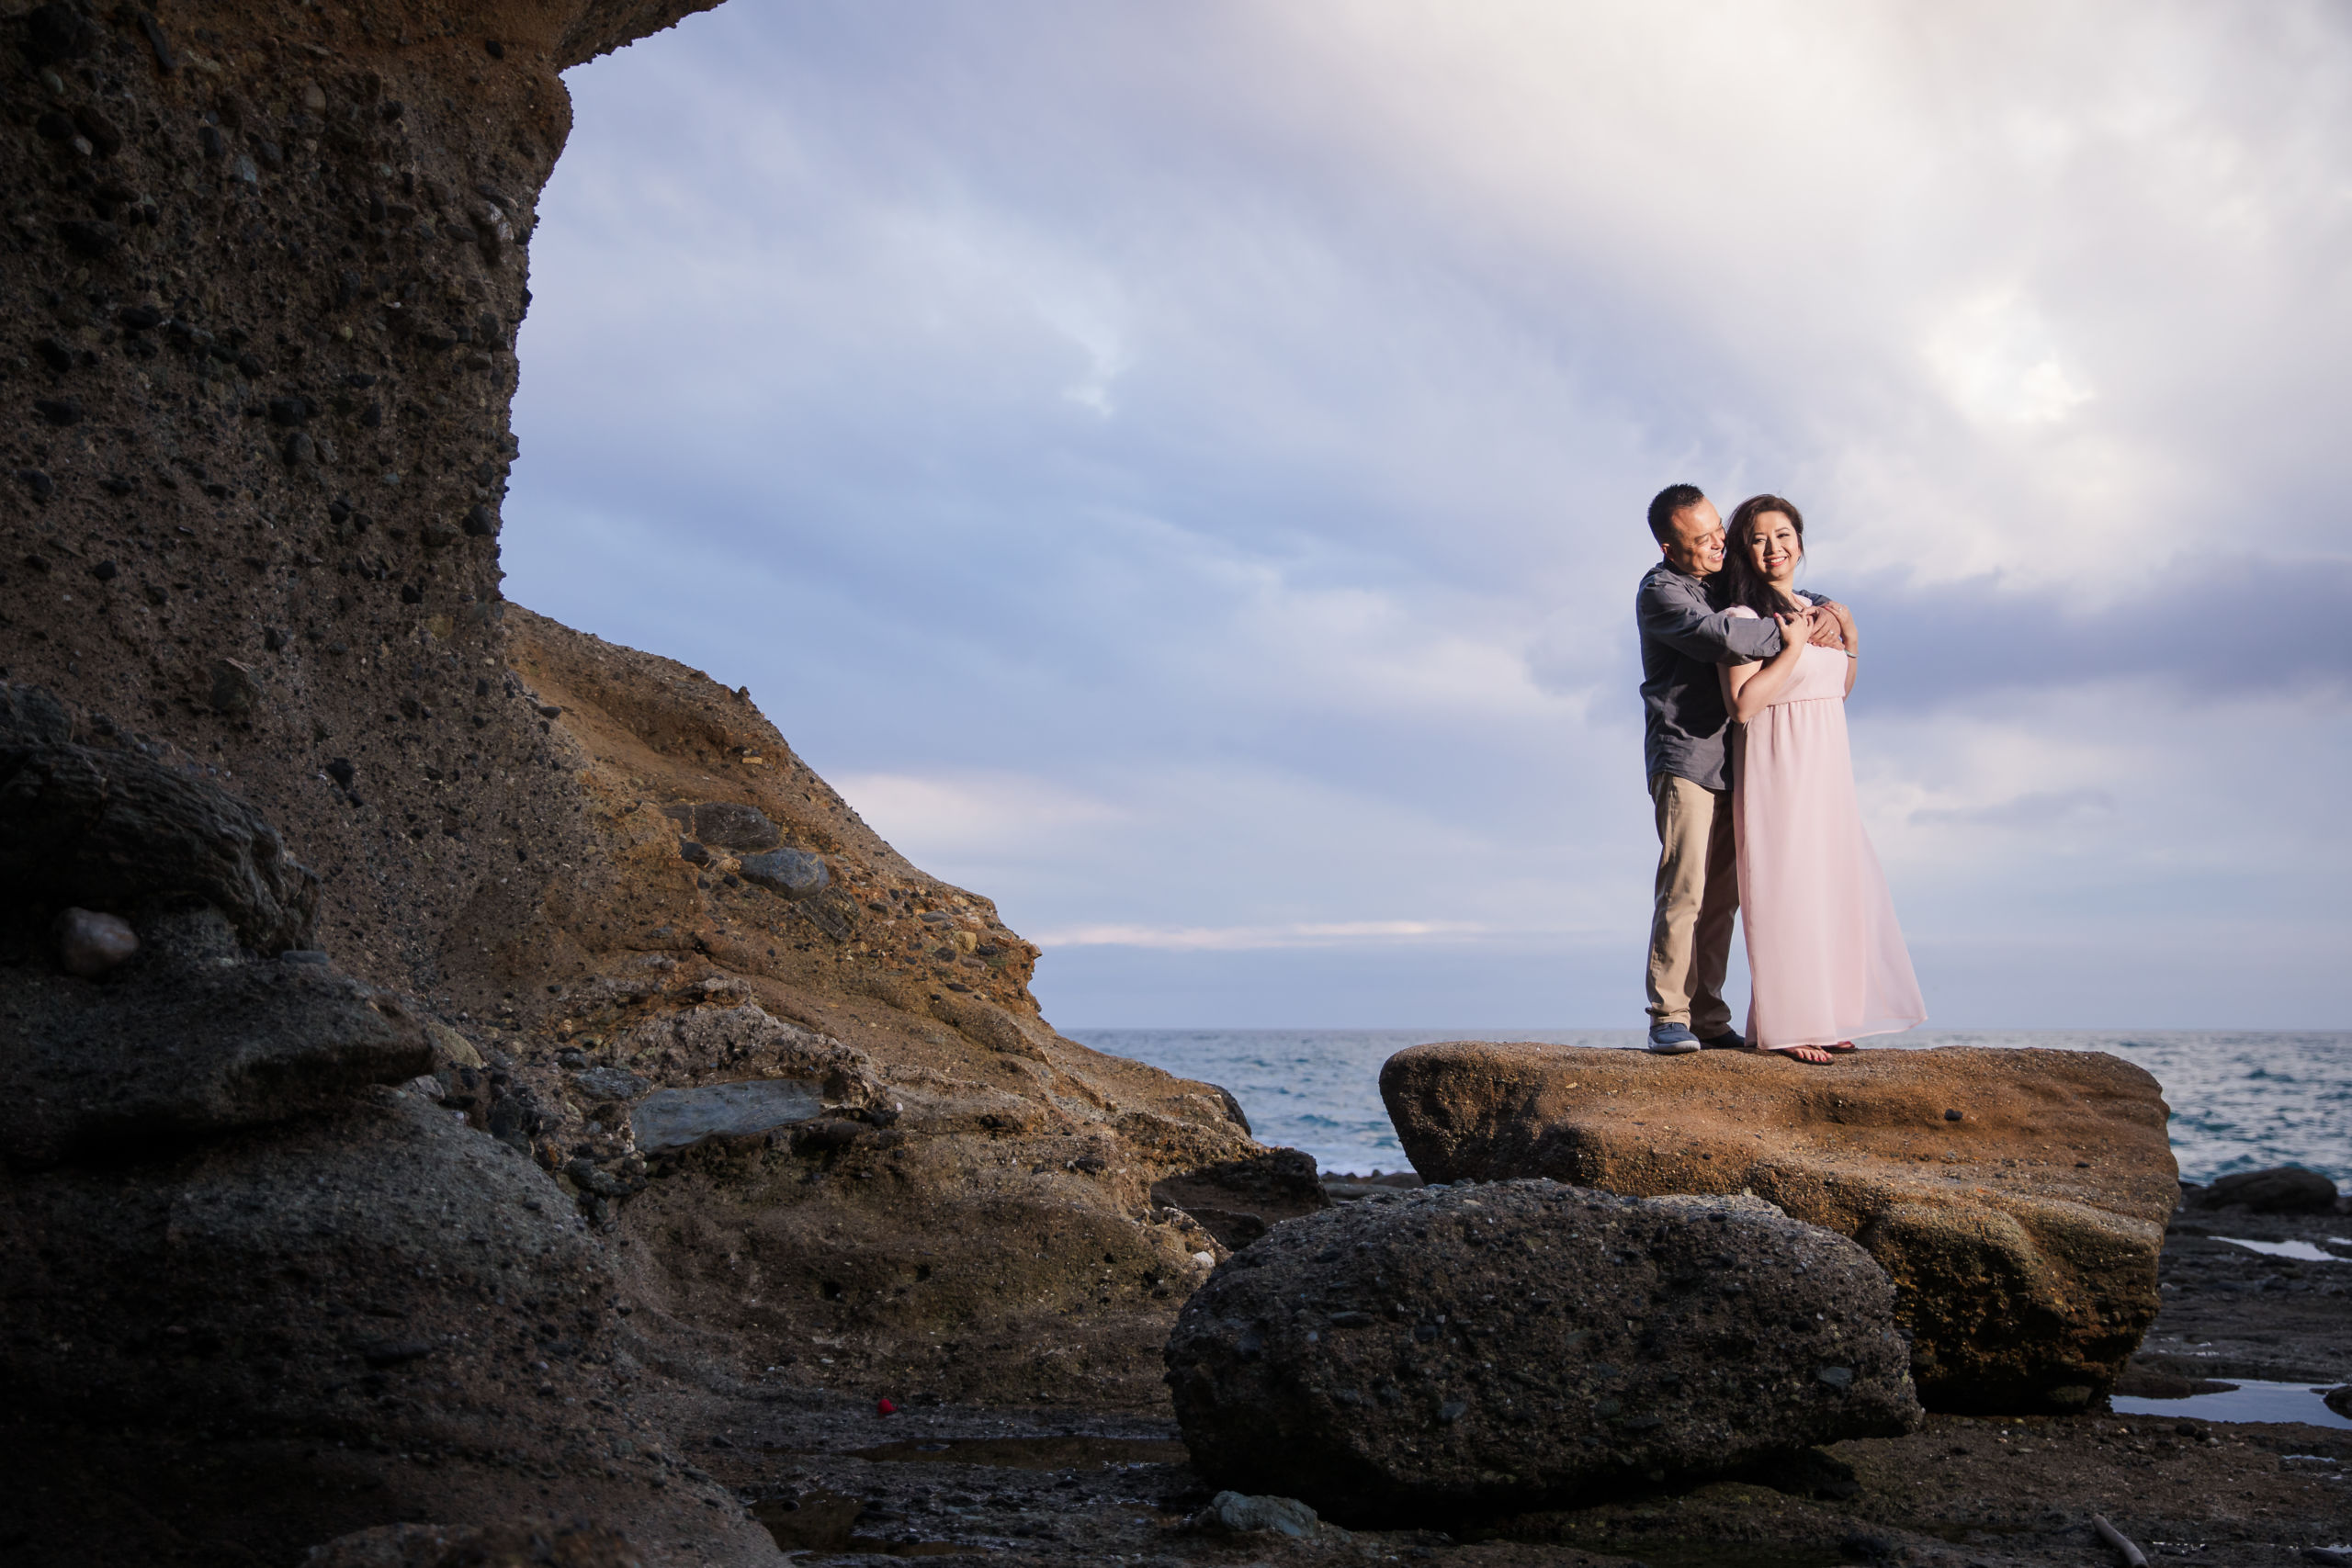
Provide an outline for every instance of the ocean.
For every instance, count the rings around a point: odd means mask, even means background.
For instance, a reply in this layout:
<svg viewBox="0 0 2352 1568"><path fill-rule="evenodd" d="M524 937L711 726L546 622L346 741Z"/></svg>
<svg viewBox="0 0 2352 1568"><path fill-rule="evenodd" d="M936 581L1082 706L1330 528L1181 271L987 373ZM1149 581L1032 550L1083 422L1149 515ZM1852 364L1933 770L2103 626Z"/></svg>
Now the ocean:
<svg viewBox="0 0 2352 1568"><path fill-rule="evenodd" d="M2147 1069L2159 1080L2172 1111L2171 1140L2184 1179L2204 1182L2222 1174L2289 1164L2303 1165L2352 1190L2352 1033L2222 1032L1992 1032L1919 1031L1871 1048L1926 1048L1943 1044L2109 1051ZM1223 1086L1237 1096L1261 1141L1302 1148L1329 1174L1409 1169L1379 1096L1376 1077L1385 1057L1408 1045L1449 1040L1489 1038L1631 1049L1642 1043L1636 1031L1172 1030L1082 1029L1065 1032L1087 1044Z"/></svg>

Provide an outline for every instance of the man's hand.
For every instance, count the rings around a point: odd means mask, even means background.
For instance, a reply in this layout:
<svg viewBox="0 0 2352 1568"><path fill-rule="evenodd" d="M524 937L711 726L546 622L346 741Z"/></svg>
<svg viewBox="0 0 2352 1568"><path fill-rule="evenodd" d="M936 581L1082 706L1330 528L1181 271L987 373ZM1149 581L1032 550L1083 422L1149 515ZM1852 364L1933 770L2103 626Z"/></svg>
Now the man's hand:
<svg viewBox="0 0 2352 1568"><path fill-rule="evenodd" d="M1816 604L1813 615L1810 639L1812 645L1843 650L1847 645L1842 627L1846 619L1844 606L1834 601L1823 601Z"/></svg>

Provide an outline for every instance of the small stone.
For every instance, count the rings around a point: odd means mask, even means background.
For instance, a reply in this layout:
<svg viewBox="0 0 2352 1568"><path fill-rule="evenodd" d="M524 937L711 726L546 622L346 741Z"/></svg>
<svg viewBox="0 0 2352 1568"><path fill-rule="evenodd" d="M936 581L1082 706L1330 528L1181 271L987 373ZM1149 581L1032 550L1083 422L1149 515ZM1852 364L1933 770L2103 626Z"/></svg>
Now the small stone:
<svg viewBox="0 0 2352 1568"><path fill-rule="evenodd" d="M27 486L37 501L46 501L51 498L55 492L55 483L50 475L39 468L17 469L17 478Z"/></svg>
<svg viewBox="0 0 2352 1568"><path fill-rule="evenodd" d="M1815 1375L1817 1382L1841 1391L1849 1388L1854 1381L1855 1373L1853 1368L1839 1366L1824 1366L1817 1370Z"/></svg>
<svg viewBox="0 0 2352 1568"><path fill-rule="evenodd" d="M306 432L298 430L286 439L283 450L284 460L288 467L300 467L315 462L317 456L317 446L312 437Z"/></svg>
<svg viewBox="0 0 2352 1568"><path fill-rule="evenodd" d="M137 333L152 331L161 326L164 319L164 313L156 307L141 304L134 304L121 309L117 315L118 323L127 332Z"/></svg>
<svg viewBox="0 0 2352 1568"><path fill-rule="evenodd" d="M269 400L267 406L268 415L272 422L280 425L291 427L303 423L310 414L310 404L307 399L297 397L278 397Z"/></svg>
<svg viewBox="0 0 2352 1568"><path fill-rule="evenodd" d="M1299 1539L1312 1539L1325 1531L1316 1509L1295 1498L1268 1495L1250 1495L1229 1490L1217 1493L1205 1508L1190 1521L1193 1529L1221 1533L1251 1533L1267 1531Z"/></svg>
<svg viewBox="0 0 2352 1568"><path fill-rule="evenodd" d="M268 626L264 629L263 640L266 650L273 652L281 651L292 642L291 634L285 629L274 626Z"/></svg>
<svg viewBox="0 0 2352 1568"><path fill-rule="evenodd" d="M497 537L502 525L499 515L485 505L476 504L468 511L463 525L463 532L471 537Z"/></svg>
<svg viewBox="0 0 2352 1568"><path fill-rule="evenodd" d="M223 658L213 660L209 671L209 703L215 712L226 716L239 717L250 713L257 704L261 694L261 687L251 668L238 660Z"/></svg>
<svg viewBox="0 0 2352 1568"><path fill-rule="evenodd" d="M26 26L25 51L36 64L44 66L66 60L83 58L103 36L95 23L66 4L47 4L35 8L22 17Z"/></svg>
<svg viewBox="0 0 2352 1568"><path fill-rule="evenodd" d="M691 812L692 834L700 841L737 853L763 851L778 846L782 836L778 826L756 807L736 802L707 802L695 804Z"/></svg>
<svg viewBox="0 0 2352 1568"><path fill-rule="evenodd" d="M241 182L250 185L258 185L258 170L254 159L249 155L240 153L235 159L232 167L232 176Z"/></svg>
<svg viewBox="0 0 2352 1568"><path fill-rule="evenodd" d="M60 961L69 974L92 978L120 964L139 951L139 940L130 923L115 915L72 908L62 913L56 924Z"/></svg>
<svg viewBox="0 0 2352 1568"><path fill-rule="evenodd" d="M420 530L420 541L428 548L443 548L455 542L459 536L457 531L441 523L426 523Z"/></svg>
<svg viewBox="0 0 2352 1568"><path fill-rule="evenodd" d="M681 858L692 863L702 865L710 864L713 858L707 849L700 842L690 840L680 840L679 851Z"/></svg>
<svg viewBox="0 0 2352 1568"><path fill-rule="evenodd" d="M788 898L802 898L821 889L830 883L831 876L823 860L813 854L786 847L743 858L739 868L741 875L748 881Z"/></svg>
<svg viewBox="0 0 2352 1568"><path fill-rule="evenodd" d="M597 1066L580 1071L573 1081L584 1095L598 1101L624 1101L635 1100L647 1092L651 1087L650 1081L638 1074L622 1068L608 1066Z"/></svg>
<svg viewBox="0 0 2352 1568"><path fill-rule="evenodd" d="M46 365L53 371L62 374L71 369L74 363L74 350L58 339L51 336L39 339L35 345L36 352Z"/></svg>
<svg viewBox="0 0 2352 1568"><path fill-rule="evenodd" d="M119 575L119 566L111 558L96 563L90 570L90 576L100 581L110 581Z"/></svg>
<svg viewBox="0 0 2352 1568"><path fill-rule="evenodd" d="M74 124L99 155L111 156L120 150L124 141L121 131L104 115L93 106L84 105L74 110Z"/></svg>
<svg viewBox="0 0 2352 1568"><path fill-rule="evenodd" d="M335 758L327 762L323 770L325 773L343 788L349 789L356 780L356 767L348 759Z"/></svg>
<svg viewBox="0 0 2352 1568"><path fill-rule="evenodd" d="M1956 1109L1947 1109L1942 1113L1943 1119L1949 1122L1958 1122L1963 1121L1963 1113Z"/></svg>
<svg viewBox="0 0 2352 1568"><path fill-rule="evenodd" d="M34 408L46 423L53 426L66 427L81 423L85 416L83 408L76 399L43 399L35 400Z"/></svg>
<svg viewBox="0 0 2352 1568"><path fill-rule="evenodd" d="M105 257L119 246L121 239L120 231L113 223L96 220L69 220L59 222L56 227L59 237L75 254L94 259Z"/></svg>
<svg viewBox="0 0 2352 1568"><path fill-rule="evenodd" d="M494 39L485 40L485 51L492 59L503 61L505 57L505 46L502 41Z"/></svg>

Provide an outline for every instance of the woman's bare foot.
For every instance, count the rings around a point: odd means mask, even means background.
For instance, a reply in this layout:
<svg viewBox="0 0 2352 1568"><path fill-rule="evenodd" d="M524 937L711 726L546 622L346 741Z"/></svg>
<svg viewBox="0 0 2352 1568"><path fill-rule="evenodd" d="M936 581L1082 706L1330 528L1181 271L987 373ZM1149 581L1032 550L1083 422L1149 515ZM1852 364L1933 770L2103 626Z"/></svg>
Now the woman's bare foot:
<svg viewBox="0 0 2352 1568"><path fill-rule="evenodd" d="M1783 1055L1793 1059L1818 1065L1829 1063L1832 1059L1828 1050L1822 1047L1811 1045L1796 1045L1783 1047L1765 1048L1770 1054Z"/></svg>

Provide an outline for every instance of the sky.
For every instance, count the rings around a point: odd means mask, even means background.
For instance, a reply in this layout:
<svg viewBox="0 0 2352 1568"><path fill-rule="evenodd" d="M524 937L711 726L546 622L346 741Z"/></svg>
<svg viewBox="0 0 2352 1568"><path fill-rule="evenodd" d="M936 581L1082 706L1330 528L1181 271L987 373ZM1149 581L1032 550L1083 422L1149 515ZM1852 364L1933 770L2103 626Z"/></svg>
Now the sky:
<svg viewBox="0 0 2352 1568"><path fill-rule="evenodd" d="M1054 1023L1083 1027L1638 1028L1655 839L1643 774L1632 593L1655 553L1643 509L1667 482L1792 497L1808 519L1806 583L1850 605L1866 651L1849 710L1858 784L1936 1026L1990 1028L2352 1028L2352 14L2329 4L1512 4L741 0L568 73L576 125L537 213L504 546L510 599L743 685L799 752L918 865L988 897L1043 952L1035 989Z"/></svg>

